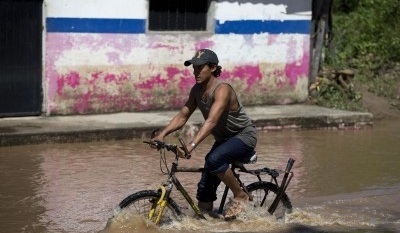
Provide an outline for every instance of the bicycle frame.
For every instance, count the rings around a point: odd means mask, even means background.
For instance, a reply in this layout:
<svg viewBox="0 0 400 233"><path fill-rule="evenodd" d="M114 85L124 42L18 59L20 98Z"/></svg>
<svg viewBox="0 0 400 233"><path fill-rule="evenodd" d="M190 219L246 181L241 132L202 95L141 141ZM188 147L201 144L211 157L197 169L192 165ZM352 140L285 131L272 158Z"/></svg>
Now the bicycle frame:
<svg viewBox="0 0 400 233"><path fill-rule="evenodd" d="M251 201L253 199L247 190L245 185L240 179L239 174L234 170L239 169L239 171L240 171L252 174L251 171L246 170L244 166L241 164L242 165L237 165L233 164L230 169L231 169L239 184L243 190L247 193L250 198ZM218 214L222 214L223 210L229 190L228 186L225 186L224 190L218 210ZM177 169L176 173L177 172L187 172L191 173L198 172L202 172L206 170L204 168L190 167L182 167ZM257 176L259 181L262 181L261 176L260 178L261 173L255 176Z"/></svg>
<svg viewBox="0 0 400 233"><path fill-rule="evenodd" d="M177 187L176 188L182 195L189 204L194 211L197 216L202 219L206 219L205 217L199 208L181 184L178 179L175 175L176 172L178 172L178 165L177 160L179 159L176 159L173 163L166 182L162 184L158 190L161 191L161 195L160 199L156 202L157 204L152 206L152 207L149 214L149 219L152 219L154 215L157 205L160 205L161 209L160 207L155 223L158 224L159 221L163 211L166 205L166 201L169 197L172 191L173 186ZM201 172L200 170L197 172Z"/></svg>

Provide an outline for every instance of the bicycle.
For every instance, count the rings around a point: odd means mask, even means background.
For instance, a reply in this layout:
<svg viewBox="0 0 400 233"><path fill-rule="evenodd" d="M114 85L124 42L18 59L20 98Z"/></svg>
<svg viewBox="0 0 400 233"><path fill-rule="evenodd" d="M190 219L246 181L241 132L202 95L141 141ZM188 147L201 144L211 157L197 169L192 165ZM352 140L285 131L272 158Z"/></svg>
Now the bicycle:
<svg viewBox="0 0 400 233"><path fill-rule="evenodd" d="M178 145L157 141L142 141L156 148L160 151L160 162L163 161L164 165L167 169L167 179L157 190L144 190L131 194L119 203L120 210L126 210L133 214L141 215L157 224L168 223L175 220L179 220L185 215L178 204L170 197L174 186L176 187L193 210L196 216L201 219L207 219L181 184L175 174L179 172L203 172L205 168L189 167L178 167L178 162L180 158L177 154ZM291 201L285 192L294 174L291 170L295 161L291 157L288 161L285 171L265 167L261 169L257 169L249 170L245 168L245 164L255 163L257 159L257 154L254 150L250 160L244 163L236 162L230 166L237 180L242 188L250 197L250 203L255 207L260 207L267 208L268 212L273 215L278 219L284 218L285 214L290 213L292 209ZM238 172L248 173L257 177L258 181L252 183L246 186L240 179ZM222 215L224 208L226 199L228 195L229 187L225 187L217 213ZM169 151L175 154L175 159L169 169L166 163L165 151ZM188 159L190 156L183 140L180 137L179 140ZM270 181L263 181L260 175L268 175L271 177ZM282 171L284 175L279 185L277 178Z"/></svg>

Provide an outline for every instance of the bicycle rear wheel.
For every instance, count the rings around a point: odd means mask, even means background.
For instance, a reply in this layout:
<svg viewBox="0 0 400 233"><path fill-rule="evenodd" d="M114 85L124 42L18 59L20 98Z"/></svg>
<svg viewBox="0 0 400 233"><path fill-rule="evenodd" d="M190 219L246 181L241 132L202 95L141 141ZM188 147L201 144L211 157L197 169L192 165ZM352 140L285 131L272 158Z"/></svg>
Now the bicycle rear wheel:
<svg viewBox="0 0 400 233"><path fill-rule="evenodd" d="M140 191L129 196L119 203L119 207L120 207L122 211L128 211L129 214L139 215L148 218L149 213L153 205L155 205L160 198L161 193L154 190L143 190L145 191ZM175 220L178 220L182 213L180 209L174 200L170 198L167 200L167 204L163 212L159 224L164 224L169 223ZM158 205L153 219L150 220L155 221L155 216L157 215L159 206Z"/></svg>
<svg viewBox="0 0 400 233"><path fill-rule="evenodd" d="M245 187L253 197L254 207L263 207L267 211L269 207L270 207L276 196L278 191L278 187L275 184L268 182L261 181L259 182L252 183ZM292 205L290 200L285 192L279 202L277 207L273 214L277 219L283 219L286 213L291 213L292 209Z"/></svg>

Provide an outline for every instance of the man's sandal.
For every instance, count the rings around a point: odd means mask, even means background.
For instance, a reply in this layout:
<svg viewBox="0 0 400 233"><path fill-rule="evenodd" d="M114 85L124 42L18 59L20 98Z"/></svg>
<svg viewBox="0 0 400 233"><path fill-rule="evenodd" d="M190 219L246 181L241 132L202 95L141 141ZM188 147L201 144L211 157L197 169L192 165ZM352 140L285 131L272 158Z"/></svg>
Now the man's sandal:
<svg viewBox="0 0 400 233"><path fill-rule="evenodd" d="M231 221L235 219L240 213L246 210L246 201L243 201L231 198L229 202L226 204L226 208L224 216L225 221Z"/></svg>

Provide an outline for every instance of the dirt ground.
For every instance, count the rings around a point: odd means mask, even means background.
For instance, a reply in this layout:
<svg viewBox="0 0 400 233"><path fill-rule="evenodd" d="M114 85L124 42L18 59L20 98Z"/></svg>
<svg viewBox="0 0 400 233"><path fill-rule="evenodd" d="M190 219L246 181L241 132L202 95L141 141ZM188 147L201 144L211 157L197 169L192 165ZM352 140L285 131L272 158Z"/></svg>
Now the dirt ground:
<svg viewBox="0 0 400 233"><path fill-rule="evenodd" d="M386 99L368 91L366 87L360 87L360 92L361 90L362 96L363 106L371 113L374 115L374 119L378 120L381 119L400 119L400 110L397 109L390 105L389 100Z"/></svg>

